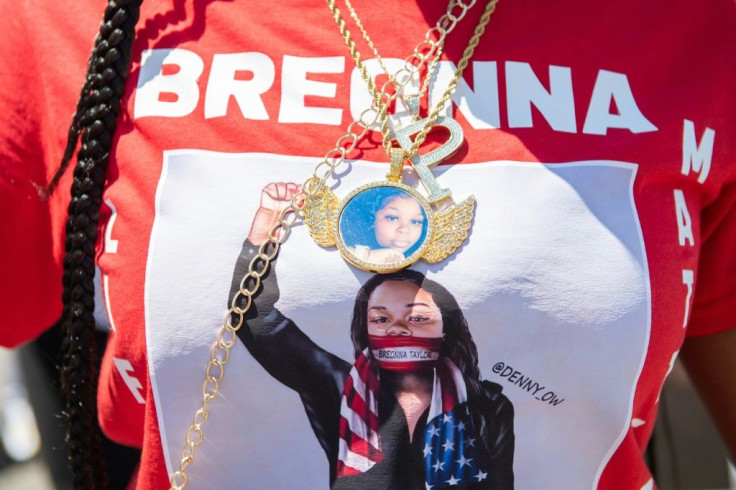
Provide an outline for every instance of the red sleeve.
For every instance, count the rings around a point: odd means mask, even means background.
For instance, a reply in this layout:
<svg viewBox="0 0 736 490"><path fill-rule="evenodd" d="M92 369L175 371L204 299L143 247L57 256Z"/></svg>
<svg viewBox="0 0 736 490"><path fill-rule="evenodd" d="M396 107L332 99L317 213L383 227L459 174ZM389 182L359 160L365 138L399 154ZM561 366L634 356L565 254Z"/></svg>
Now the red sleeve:
<svg viewBox="0 0 736 490"><path fill-rule="evenodd" d="M0 112L3 116L0 129L0 224L3 238L0 242L0 268L3 278L2 293L0 297L0 345L12 346L36 336L46 327L50 326L60 314L60 274L58 265L52 256L53 244L51 231L49 203L41 199L36 189L46 181L42 147L39 134L40 116L39 85L33 61L29 55L30 44L21 14L5 12L13 2L3 2L0 6L0 29L5 40L0 44L0 55L4 68L0 73Z"/></svg>
<svg viewBox="0 0 736 490"><path fill-rule="evenodd" d="M88 0L71 5L29 0L22 2L0 2L0 31L3 37L0 47L0 115L0 267L2 282L0 289L0 345L11 346L33 339L57 320L61 312L61 258L63 254L63 221L68 200L71 170L66 175L54 196L48 202L40 197L39 189L44 187L58 165L86 67L86 62L102 8L89 8L96 1Z"/></svg>
<svg viewBox="0 0 736 490"><path fill-rule="evenodd" d="M695 285L692 313L688 326L687 335L692 336L714 333L736 327L736 183L731 183L723 188L719 199L705 209L702 215L701 235L703 239Z"/></svg>

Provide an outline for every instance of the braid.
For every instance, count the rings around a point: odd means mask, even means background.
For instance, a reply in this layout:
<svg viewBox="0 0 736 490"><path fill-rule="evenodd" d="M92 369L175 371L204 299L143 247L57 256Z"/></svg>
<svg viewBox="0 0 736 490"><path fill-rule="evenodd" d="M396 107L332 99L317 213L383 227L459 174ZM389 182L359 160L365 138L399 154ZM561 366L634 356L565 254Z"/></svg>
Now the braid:
<svg viewBox="0 0 736 490"><path fill-rule="evenodd" d="M46 189L46 196L50 196L54 191L60 179L67 169L72 157L81 131L80 120L81 115L88 109L88 105L90 98L85 96L91 91L92 82L95 78L94 64L95 54L93 51L88 61L88 68L87 75L78 100L76 109L69 130L66 147L59 166L57 170ZM99 44L99 33L95 40L95 45Z"/></svg>
<svg viewBox="0 0 736 490"><path fill-rule="evenodd" d="M107 488L104 467L102 460L96 408L96 391L98 371L95 340L94 300L95 248L102 195L115 130L128 71L134 37L142 0L110 0L88 64L88 71L71 125L66 149L57 173L49 186L50 192L68 164L81 132L81 141L77 165L74 171L66 232L63 284L63 307L62 325L64 337L61 346L61 386L66 398L65 414L68 420L68 440L74 488L95 489Z"/></svg>

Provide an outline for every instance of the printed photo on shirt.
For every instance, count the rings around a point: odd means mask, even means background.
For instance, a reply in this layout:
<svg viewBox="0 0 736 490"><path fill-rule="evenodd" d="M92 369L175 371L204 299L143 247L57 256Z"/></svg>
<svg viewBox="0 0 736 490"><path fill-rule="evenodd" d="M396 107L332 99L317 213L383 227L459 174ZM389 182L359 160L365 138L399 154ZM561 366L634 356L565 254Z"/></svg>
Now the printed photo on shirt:
<svg viewBox="0 0 736 490"><path fill-rule="evenodd" d="M440 264L413 264L414 279L377 275L350 265L339 250L317 245L300 219L295 221L273 267L269 268L231 352L214 416L208 420L207 438L190 478L207 480L213 488L237 488L246 477L257 488L437 488L427 477L427 463L437 467L436 481L448 488L507 488L510 475L515 488L596 488L612 463L611 457L631 426L633 396L648 338L647 262L631 191L637 166L619 162L582 162L546 164L531 162L484 162L447 168L441 180L456 195L477 197L476 222L465 246ZM168 152L158 188L146 282L146 342L152 388L167 468L174 472L180 459L181 439L201 403L201 394L192 392L185 402L175 401L201 374L228 307L228 292L237 290L251 260L268 237L272 221L299 189L300 176L314 159L307 157L180 150ZM442 354L434 359L432 345L376 345L374 354L367 338L356 344L350 334L358 293L368 291L367 302L389 286L412 286L426 291L441 314L452 310L451 295L467 325L473 344L447 337L450 320L443 318ZM453 345L476 345L479 378L451 356L463 382L448 384L438 369L439 390L433 380L421 393L426 404L409 413L390 382L401 374L377 367L378 362L439 362ZM449 390L456 406L466 403L475 434L464 439L470 444L499 433L478 455L437 453L435 442L446 452L460 448L447 432L428 444L423 440L434 416L452 409L430 410L433 398ZM346 381L367 365L379 373L373 386L376 422L350 415L361 408L347 404ZM372 162L353 162L335 189L336 198L349 203L352 191L383 183L386 171ZM451 485L465 475L455 472L471 457L477 481ZM371 440L369 429L378 435L380 454L355 442ZM448 418L463 434L471 422ZM408 176L405 185L422 194L421 184ZM365 333L372 323L365 310ZM427 312L411 312L417 321ZM344 394L348 411L340 410Z"/></svg>

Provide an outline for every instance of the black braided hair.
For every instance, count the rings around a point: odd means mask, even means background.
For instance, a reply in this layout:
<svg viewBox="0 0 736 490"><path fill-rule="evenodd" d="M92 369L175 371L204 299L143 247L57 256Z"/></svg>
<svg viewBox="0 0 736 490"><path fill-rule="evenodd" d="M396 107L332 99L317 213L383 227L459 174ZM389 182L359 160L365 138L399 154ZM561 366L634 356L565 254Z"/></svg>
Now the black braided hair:
<svg viewBox="0 0 736 490"><path fill-rule="evenodd" d="M98 233L99 213L113 139L130 62L136 24L139 19L141 0L109 0L88 64L88 71L70 128L67 145L58 170L48 186L47 193L51 193L68 165L81 133L81 144L74 173L67 219L63 281L63 310L61 323L63 332L60 367L62 390L66 400L65 413L68 423L69 456L74 488L83 489L102 489L108 487L101 452L101 441L97 420L96 399L98 368L95 340L94 303L95 246Z"/></svg>

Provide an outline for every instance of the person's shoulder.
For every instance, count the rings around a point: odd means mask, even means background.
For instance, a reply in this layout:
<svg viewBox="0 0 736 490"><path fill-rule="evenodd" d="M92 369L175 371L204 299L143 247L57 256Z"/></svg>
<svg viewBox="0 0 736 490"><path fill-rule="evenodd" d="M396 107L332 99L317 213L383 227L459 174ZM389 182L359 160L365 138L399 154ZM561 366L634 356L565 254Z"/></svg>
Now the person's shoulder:
<svg viewBox="0 0 736 490"><path fill-rule="evenodd" d="M503 414L513 416L514 409L510 400L502 393L503 389L501 385L484 379L481 383L482 408L484 413Z"/></svg>

